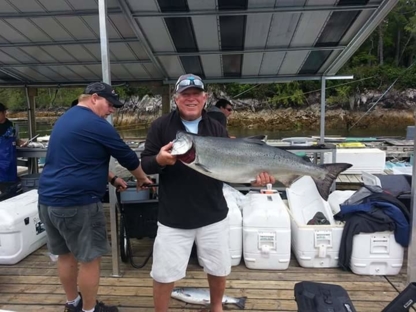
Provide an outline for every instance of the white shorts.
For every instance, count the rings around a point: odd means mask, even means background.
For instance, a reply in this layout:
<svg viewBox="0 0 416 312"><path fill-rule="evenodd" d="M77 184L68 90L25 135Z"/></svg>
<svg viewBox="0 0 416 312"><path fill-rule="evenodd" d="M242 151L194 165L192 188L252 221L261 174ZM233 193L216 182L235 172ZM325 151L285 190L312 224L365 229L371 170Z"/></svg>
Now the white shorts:
<svg viewBox="0 0 416 312"><path fill-rule="evenodd" d="M195 229L180 229L168 227L158 223L158 229L153 250L153 263L150 275L156 281L160 283L169 283L177 281L185 277L187 267L194 241L196 243L198 257L206 273L215 276L226 276L230 274L231 270L231 258L229 248L229 222L227 217L224 220L207 226Z"/></svg>

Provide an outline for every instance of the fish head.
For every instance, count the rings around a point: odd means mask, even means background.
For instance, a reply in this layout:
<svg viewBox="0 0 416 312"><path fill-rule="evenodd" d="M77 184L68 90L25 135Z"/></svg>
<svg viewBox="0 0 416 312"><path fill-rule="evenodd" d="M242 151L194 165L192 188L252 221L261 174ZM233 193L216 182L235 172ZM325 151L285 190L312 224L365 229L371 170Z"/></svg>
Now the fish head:
<svg viewBox="0 0 416 312"><path fill-rule="evenodd" d="M184 296L185 294L184 295L184 290L183 288L175 287L172 291L171 296L174 298L179 298Z"/></svg>
<svg viewBox="0 0 416 312"><path fill-rule="evenodd" d="M188 151L192 149L193 145L192 135L189 134L185 132L180 131L176 134L176 138L173 142L173 145L171 153L173 155L183 155L187 153Z"/></svg>

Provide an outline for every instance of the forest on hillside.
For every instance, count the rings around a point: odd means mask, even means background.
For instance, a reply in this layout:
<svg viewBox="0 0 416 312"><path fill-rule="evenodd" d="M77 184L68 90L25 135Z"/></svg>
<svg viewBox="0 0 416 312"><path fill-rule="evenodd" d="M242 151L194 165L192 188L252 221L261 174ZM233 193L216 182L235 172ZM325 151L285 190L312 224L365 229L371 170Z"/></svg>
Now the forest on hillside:
<svg viewBox="0 0 416 312"><path fill-rule="evenodd" d="M416 59L416 0L399 0L398 4L341 70L339 74L354 75L354 81L327 81L327 106L347 107L350 97L368 90L377 90L383 92L398 78L393 89L400 90L415 88L416 84L416 66L414 66ZM253 85L232 83L228 84L212 84L207 87L214 95L226 94L229 98L254 99L267 102L270 107L300 107L309 104L305 100L309 94L320 91L320 83L316 81L279 83ZM82 92L82 88L63 88L57 89L43 88L38 90L38 95L36 99L37 107L41 109L52 110L68 106ZM13 111L25 110L26 104L25 90L18 88L0 89L0 102L4 103ZM124 101L129 101L133 97L140 98L146 94L152 96L151 91L145 87L133 87L126 85L116 88L117 92Z"/></svg>

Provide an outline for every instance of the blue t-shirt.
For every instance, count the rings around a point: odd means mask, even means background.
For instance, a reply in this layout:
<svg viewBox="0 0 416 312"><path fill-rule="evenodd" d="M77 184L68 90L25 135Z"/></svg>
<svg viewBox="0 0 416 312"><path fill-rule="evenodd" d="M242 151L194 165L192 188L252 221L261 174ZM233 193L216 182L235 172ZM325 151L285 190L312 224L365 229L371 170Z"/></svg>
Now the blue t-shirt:
<svg viewBox="0 0 416 312"><path fill-rule="evenodd" d="M64 207L90 204L100 201L105 193L108 179L109 161L111 155L118 160L121 165L131 171L139 167L139 160L135 152L130 149L121 139L119 135L112 125L89 109L81 106L75 106L69 110L57 120L52 131L48 147L44 168L39 181L39 203L50 206Z"/></svg>
<svg viewBox="0 0 416 312"><path fill-rule="evenodd" d="M181 120L185 127L186 131L194 134L198 134L198 127L200 120L201 122L202 117L199 117L198 119L191 121L189 121L182 119Z"/></svg>

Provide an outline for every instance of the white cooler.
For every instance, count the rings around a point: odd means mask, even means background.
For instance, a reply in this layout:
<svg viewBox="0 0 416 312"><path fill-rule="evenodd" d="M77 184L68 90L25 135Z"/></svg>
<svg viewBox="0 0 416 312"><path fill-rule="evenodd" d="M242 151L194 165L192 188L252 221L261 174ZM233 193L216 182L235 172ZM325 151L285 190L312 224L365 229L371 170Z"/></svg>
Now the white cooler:
<svg viewBox="0 0 416 312"><path fill-rule="evenodd" d="M243 255L246 267L252 269L284 270L288 268L290 260L290 248L291 244L290 223L289 215L285 204L278 193L270 194L261 194L257 192L249 192L246 196L248 197L246 204L243 208Z"/></svg>
<svg viewBox="0 0 416 312"><path fill-rule="evenodd" d="M336 159L337 163L349 163L353 165L353 166L342 173L343 174L361 174L362 171L375 174L380 174L384 172L385 167L386 155L385 151L375 148L360 148L356 149L352 148L347 148L343 149L336 149ZM332 153L324 153L324 163L332 163Z"/></svg>
<svg viewBox="0 0 416 312"><path fill-rule="evenodd" d="M338 267L338 254L340 246L343 229L343 225L334 221L332 212L329 204L320 195L312 178L308 176L304 176L292 184L291 187L286 189L286 193L288 200L292 231L292 250L300 266L308 268L323 268ZM307 225L317 212L322 212L331 224L329 225Z"/></svg>
<svg viewBox="0 0 416 312"><path fill-rule="evenodd" d="M46 233L38 215L38 190L32 190L1 202L0 203L0 264L15 264L42 246L46 243Z"/></svg>
<svg viewBox="0 0 416 312"><path fill-rule="evenodd" d="M303 177L287 188L287 194L290 211L292 227L292 249L301 267L338 267L338 256L343 230L343 224L336 224L332 215L340 210L339 206L356 191L335 191L331 193L327 202L321 198L312 179L308 177ZM398 274L402 266L404 249L395 240L393 232L378 232L374 233L363 233L353 236L353 248L350 263L350 267L353 273L363 275L393 275ZM332 225L304 225L311 219L317 211L322 211Z"/></svg>

